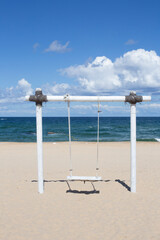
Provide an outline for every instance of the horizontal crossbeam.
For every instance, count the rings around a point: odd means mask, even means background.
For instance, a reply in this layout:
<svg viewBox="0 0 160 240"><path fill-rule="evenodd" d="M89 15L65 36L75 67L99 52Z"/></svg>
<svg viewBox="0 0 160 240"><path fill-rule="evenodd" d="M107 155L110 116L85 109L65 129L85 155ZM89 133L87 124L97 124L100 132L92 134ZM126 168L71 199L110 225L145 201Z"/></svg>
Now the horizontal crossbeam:
<svg viewBox="0 0 160 240"><path fill-rule="evenodd" d="M45 101L46 102L79 102L129 102L127 101L125 96L71 96L67 95L65 96L46 96ZM151 97L149 96L142 96L142 101L150 101L151 99ZM26 96L26 101L34 101L32 96Z"/></svg>

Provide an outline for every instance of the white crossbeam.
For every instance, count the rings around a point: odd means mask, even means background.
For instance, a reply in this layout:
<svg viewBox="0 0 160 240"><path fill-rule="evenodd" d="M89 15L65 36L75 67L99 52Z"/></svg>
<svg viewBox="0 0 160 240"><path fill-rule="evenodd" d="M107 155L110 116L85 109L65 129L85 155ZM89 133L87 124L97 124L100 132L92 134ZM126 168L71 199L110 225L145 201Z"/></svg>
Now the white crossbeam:
<svg viewBox="0 0 160 240"><path fill-rule="evenodd" d="M67 95L63 96L47 96L47 101L48 101L59 102L57 101L63 102L67 101L74 102L125 102L125 96L74 96ZM142 96L143 101L151 101L151 96ZM26 96L25 99L27 101L29 101L30 96Z"/></svg>

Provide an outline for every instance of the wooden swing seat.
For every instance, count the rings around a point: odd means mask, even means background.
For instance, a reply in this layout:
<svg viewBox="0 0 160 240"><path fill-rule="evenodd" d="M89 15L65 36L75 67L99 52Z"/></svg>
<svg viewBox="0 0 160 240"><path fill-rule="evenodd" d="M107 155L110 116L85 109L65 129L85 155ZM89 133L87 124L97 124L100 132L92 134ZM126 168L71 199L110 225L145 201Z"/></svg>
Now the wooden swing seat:
<svg viewBox="0 0 160 240"><path fill-rule="evenodd" d="M103 179L101 177L97 176L98 177L94 176L67 176L67 180L72 181L100 181Z"/></svg>

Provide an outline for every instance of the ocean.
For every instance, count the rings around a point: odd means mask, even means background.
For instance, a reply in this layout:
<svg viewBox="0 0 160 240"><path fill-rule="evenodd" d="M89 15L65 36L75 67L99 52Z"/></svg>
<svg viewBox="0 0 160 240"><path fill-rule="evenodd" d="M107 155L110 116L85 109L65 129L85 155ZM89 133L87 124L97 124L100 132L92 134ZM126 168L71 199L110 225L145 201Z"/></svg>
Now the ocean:
<svg viewBox="0 0 160 240"><path fill-rule="evenodd" d="M36 117L0 117L0 142L36 142ZM130 117L100 117L100 142L113 142L130 141ZM71 117L71 127L72 141L80 141L95 142L97 138L97 117ZM43 142L53 142L68 141L68 121L67 117L43 117ZM137 117L137 141L160 141L160 117Z"/></svg>

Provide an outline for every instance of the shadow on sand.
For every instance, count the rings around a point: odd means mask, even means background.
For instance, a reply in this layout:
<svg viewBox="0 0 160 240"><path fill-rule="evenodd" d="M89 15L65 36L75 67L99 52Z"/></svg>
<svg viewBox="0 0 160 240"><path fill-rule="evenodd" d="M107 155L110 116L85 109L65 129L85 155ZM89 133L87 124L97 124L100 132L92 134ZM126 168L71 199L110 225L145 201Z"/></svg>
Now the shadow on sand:
<svg viewBox="0 0 160 240"><path fill-rule="evenodd" d="M83 194L89 195L90 194L98 194L101 192L98 190L96 190L94 185L92 181L91 183L93 188L93 190L89 191L84 191L80 190L82 191L76 190L72 190L70 186L68 181L66 181L68 186L69 190L66 191L66 193L70 193Z"/></svg>
<svg viewBox="0 0 160 240"><path fill-rule="evenodd" d="M75 190L71 189L71 187L68 181L66 180L44 180L44 185L45 183L54 182L61 182L66 183L69 189L65 191L67 192L66 193L82 194L87 194L85 195L94 194L99 194L100 192L98 189L97 191L94 185L93 182L89 182L92 184L93 190L87 191L88 190L84 191L82 190L78 191L80 190ZM38 180L33 180L30 182L38 182ZM110 180L105 180L108 181ZM73 180L72 182L74 182ZM84 182L85 184L85 181Z"/></svg>
<svg viewBox="0 0 160 240"><path fill-rule="evenodd" d="M53 183L59 182L66 183L69 189L65 191L67 192L66 193L82 194L87 194L85 195L94 194L99 194L100 192L101 191L97 190L96 189L93 183L94 183L93 181L89 182L92 184L93 190L88 190L90 191L84 190L86 191L82 190L75 190L71 189L71 187L69 183L69 181L65 180L44 180L44 184L46 183L50 183L55 182ZM130 191L130 187L125 183L125 180L115 179L117 180L114 180L114 182L117 182L126 189L128 190L126 191ZM113 180L102 180L99 182L103 182L107 183L111 181L113 181ZM33 180L30 182L38 182L38 180ZM72 182L74 182L73 180ZM84 182L85 184L85 181Z"/></svg>
<svg viewBox="0 0 160 240"><path fill-rule="evenodd" d="M117 182L127 189L129 191L130 191L130 187L126 184L124 180L123 181L119 179L116 179L115 182Z"/></svg>

